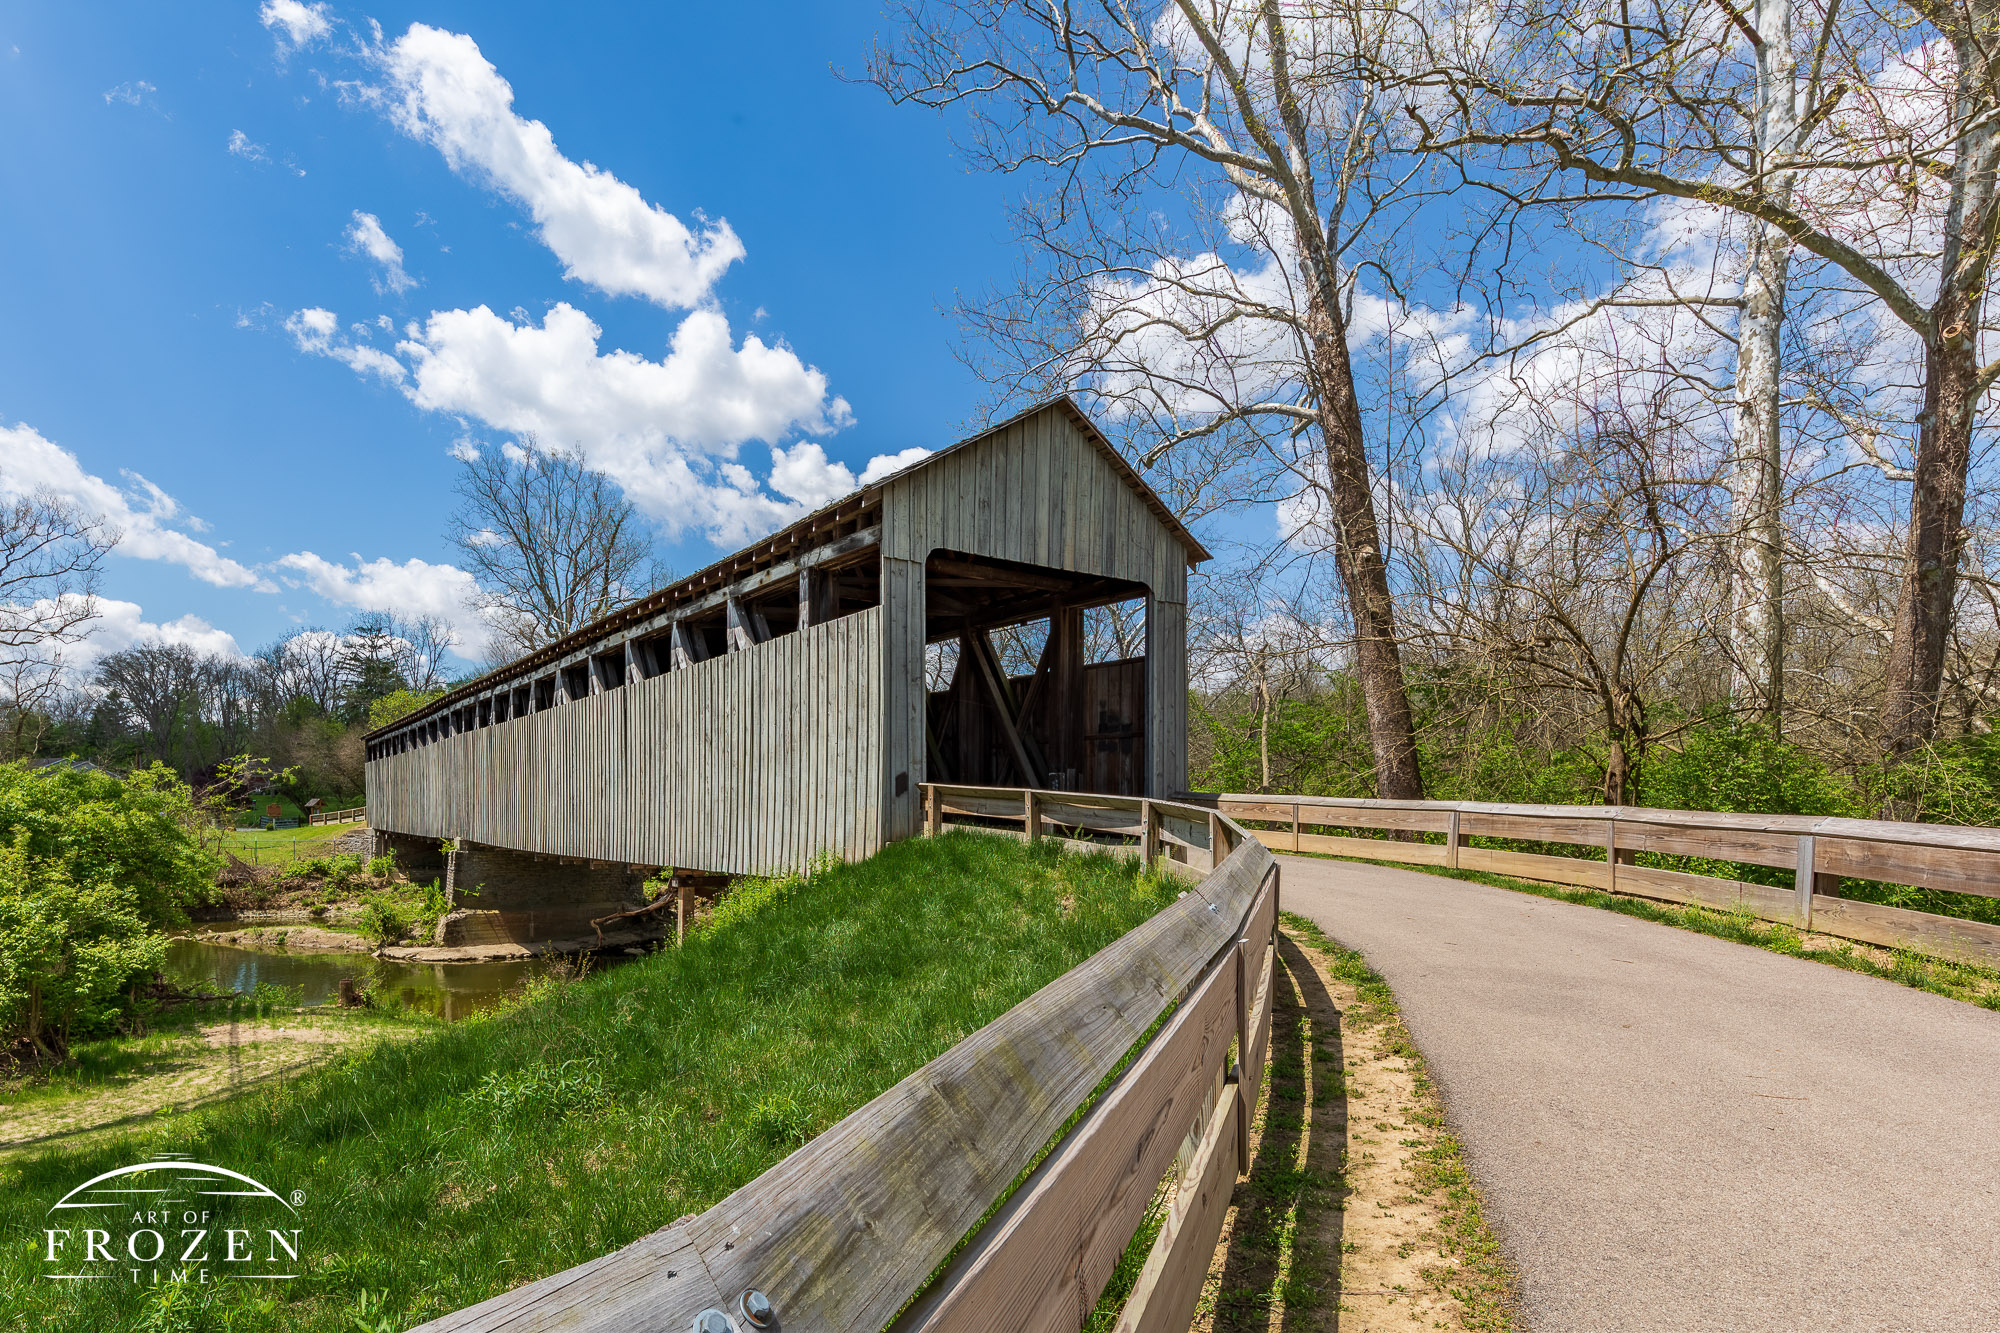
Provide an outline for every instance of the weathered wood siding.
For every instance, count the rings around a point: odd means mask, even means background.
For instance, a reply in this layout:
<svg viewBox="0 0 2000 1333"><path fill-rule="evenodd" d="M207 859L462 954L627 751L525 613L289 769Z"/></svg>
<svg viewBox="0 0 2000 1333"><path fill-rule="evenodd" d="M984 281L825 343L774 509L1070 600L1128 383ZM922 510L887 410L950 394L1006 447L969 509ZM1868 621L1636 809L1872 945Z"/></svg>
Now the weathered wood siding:
<svg viewBox="0 0 2000 1333"><path fill-rule="evenodd" d="M987 438L883 484L883 601L888 623L884 648L885 696L897 703L888 721L883 779L886 838L915 834L920 820L916 787L925 776L924 563L934 551L948 550L1139 582L1147 588L1148 795L1162 796L1186 787L1186 589L1188 549L1061 410L1031 414ZM895 795L897 774L906 774L907 793Z"/></svg>
<svg viewBox="0 0 2000 1333"><path fill-rule="evenodd" d="M879 794L883 729L883 609L877 607L676 671L374 761L367 766L368 809L375 828L563 856L734 873L761 873L797 867L822 850L857 859L881 846Z"/></svg>

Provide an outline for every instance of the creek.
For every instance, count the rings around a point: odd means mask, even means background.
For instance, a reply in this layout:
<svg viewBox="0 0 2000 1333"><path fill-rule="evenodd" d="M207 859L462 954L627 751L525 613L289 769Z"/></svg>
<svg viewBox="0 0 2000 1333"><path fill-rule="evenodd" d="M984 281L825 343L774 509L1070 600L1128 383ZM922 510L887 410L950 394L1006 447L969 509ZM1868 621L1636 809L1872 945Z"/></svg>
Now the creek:
<svg viewBox="0 0 2000 1333"><path fill-rule="evenodd" d="M401 999L405 1005L452 1021L494 1006L504 995L558 964L552 959L459 963L414 963L380 959L365 954L293 953L252 949L182 937L168 943L166 977L183 987L206 983L249 995L261 983L297 989L307 1007L335 1002L343 978ZM592 970L627 960L620 955L595 957Z"/></svg>

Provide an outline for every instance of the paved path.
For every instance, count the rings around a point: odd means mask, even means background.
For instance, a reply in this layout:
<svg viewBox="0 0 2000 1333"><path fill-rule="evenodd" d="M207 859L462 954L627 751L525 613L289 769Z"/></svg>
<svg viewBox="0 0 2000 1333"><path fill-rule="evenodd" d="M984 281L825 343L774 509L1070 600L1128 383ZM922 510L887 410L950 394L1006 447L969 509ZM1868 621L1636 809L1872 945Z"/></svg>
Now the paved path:
<svg viewBox="0 0 2000 1333"><path fill-rule="evenodd" d="M1431 1064L1507 1250L1521 1271L1528 1327L1536 1333L1714 1330L2000 1330L2000 1013L1832 968L1609 913L1416 872L1284 857L1283 902L1365 956L1393 987L1414 1038Z"/></svg>

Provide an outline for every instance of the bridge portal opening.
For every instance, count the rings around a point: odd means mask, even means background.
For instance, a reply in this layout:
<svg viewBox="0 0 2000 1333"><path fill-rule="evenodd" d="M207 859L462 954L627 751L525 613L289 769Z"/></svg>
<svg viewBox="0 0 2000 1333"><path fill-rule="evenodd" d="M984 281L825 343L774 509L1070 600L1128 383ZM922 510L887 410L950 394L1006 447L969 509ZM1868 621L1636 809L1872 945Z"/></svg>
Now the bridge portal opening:
<svg viewBox="0 0 2000 1333"><path fill-rule="evenodd" d="M1122 795L1145 795L1147 774L1146 589L1145 584L937 550L926 564L926 666L928 778L933 781L987 785L1021 785Z"/></svg>

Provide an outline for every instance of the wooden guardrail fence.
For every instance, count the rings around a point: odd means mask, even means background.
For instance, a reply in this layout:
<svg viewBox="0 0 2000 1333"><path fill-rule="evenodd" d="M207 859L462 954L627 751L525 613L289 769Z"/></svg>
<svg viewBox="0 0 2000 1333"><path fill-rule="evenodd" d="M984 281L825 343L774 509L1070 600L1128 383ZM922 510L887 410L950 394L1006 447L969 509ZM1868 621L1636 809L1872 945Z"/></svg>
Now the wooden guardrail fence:
<svg viewBox="0 0 2000 1333"><path fill-rule="evenodd" d="M308 818L311 825L365 821L367 816L366 806L337 811L330 811L314 813Z"/></svg>
<svg viewBox="0 0 2000 1333"><path fill-rule="evenodd" d="M1957 961L2000 966L2000 926L1833 895L1840 879L1849 878L2000 897L2000 830L1810 816L1740 814L1605 806L1543 806L1466 802L1409 802L1262 794L1192 793L1181 798L1234 819L1282 826L1252 830L1255 837L1273 849L1328 853L1363 859L1475 870L1680 903L1696 903L1727 910L1745 908L1764 919L1868 943L1916 949ZM1792 870L1790 889L1634 863L1641 851ZM1468 841L1477 837L1589 847L1594 859L1477 847ZM1442 835L1438 841L1346 836L1323 831L1342 829Z"/></svg>
<svg viewBox="0 0 2000 1333"><path fill-rule="evenodd" d="M1247 1148L1271 1026L1279 870L1267 849L1226 815L1184 803L1013 789L924 787L927 832L967 819L1012 819L1031 835L1057 824L1130 835L1135 853L1190 879L1190 891L1148 921L903 1080L716 1205L613 1253L426 1324L417 1333L553 1330L686 1333L707 1310L720 1311L737 1333L768 1326L791 1333L1076 1330L1087 1317L1165 1177L1174 1172L1175 1200L1118 1322L1120 1333L1180 1333L1192 1315ZM1010 1187L1129 1053L1132 1059L1011 1194ZM748 1292L767 1297L774 1317L759 1326L742 1313Z"/></svg>

